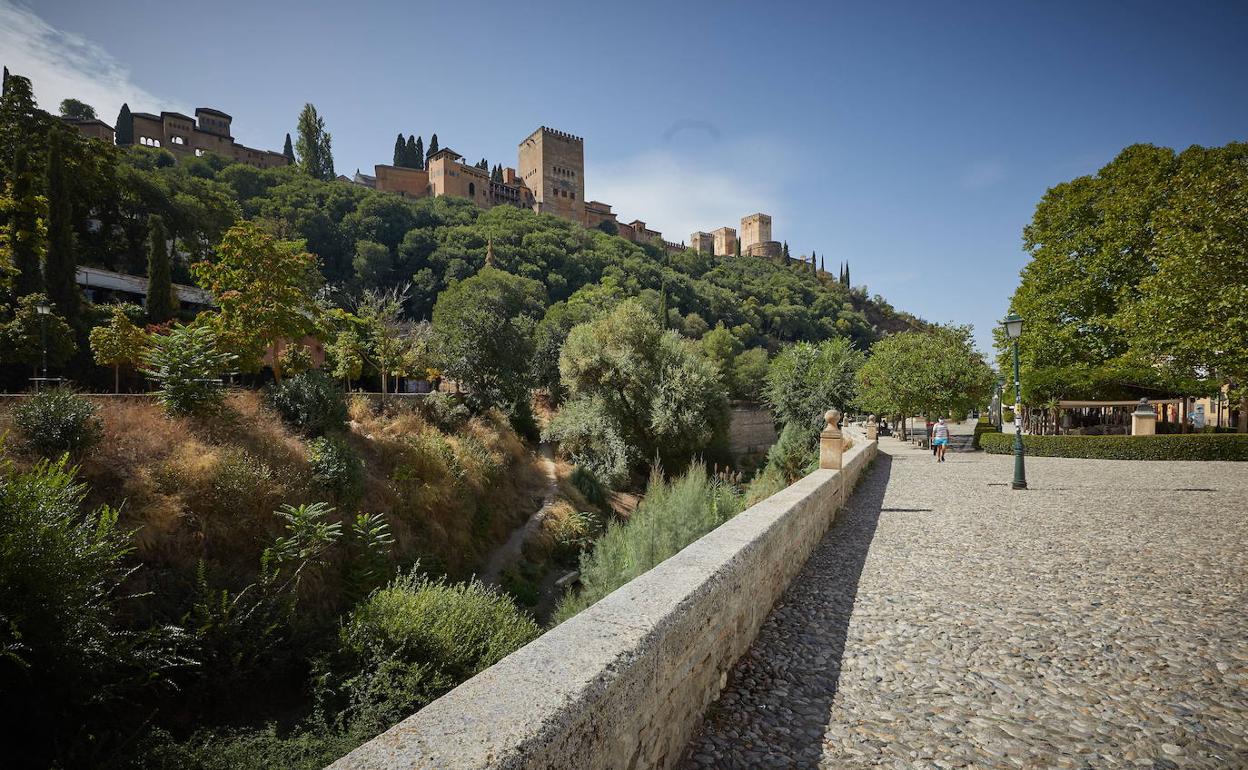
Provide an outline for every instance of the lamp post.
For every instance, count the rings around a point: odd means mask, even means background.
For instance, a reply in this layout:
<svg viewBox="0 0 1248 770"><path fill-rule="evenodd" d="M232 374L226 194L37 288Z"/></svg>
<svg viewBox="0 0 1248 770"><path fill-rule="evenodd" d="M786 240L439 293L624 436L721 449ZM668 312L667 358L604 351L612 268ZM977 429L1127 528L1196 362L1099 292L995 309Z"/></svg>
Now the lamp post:
<svg viewBox="0 0 1248 770"><path fill-rule="evenodd" d="M37 389L41 388L43 383L47 381L47 341L46 336L47 317L51 312L51 306L45 302L41 302L36 305L36 312L40 316L41 328L41 353L42 365L41 378L38 384Z"/></svg>
<svg viewBox="0 0 1248 770"><path fill-rule="evenodd" d="M1012 488L1018 490L1027 488L1025 475L1024 456L1025 452L1022 437L1021 385L1020 378L1019 344L1023 323L1023 319L1014 312L1001 321L1007 337L1013 341L1014 375L1015 405L1014 412L1015 424L1014 455L1015 461Z"/></svg>

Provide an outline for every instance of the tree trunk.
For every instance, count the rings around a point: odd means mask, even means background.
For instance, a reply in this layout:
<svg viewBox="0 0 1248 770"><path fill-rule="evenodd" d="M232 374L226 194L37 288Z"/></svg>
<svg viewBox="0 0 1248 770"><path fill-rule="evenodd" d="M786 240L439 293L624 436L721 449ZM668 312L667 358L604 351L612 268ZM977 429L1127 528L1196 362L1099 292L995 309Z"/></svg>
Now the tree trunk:
<svg viewBox="0 0 1248 770"><path fill-rule="evenodd" d="M114 364L115 386L115 394L120 394L119 377L119 364Z"/></svg>

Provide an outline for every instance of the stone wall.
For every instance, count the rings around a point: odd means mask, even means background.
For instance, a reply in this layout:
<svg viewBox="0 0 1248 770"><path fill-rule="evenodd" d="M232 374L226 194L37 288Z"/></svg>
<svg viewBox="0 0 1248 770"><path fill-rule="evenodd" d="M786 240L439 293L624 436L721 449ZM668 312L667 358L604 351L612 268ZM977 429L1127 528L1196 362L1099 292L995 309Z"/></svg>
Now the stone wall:
<svg viewBox="0 0 1248 770"><path fill-rule="evenodd" d="M765 454L778 438L772 413L764 407L748 403L734 403L730 412L729 439L729 450L734 460L738 461L745 457Z"/></svg>
<svg viewBox="0 0 1248 770"><path fill-rule="evenodd" d="M431 768L450 770L592 770L672 767L726 681L728 671L753 640L770 609L805 562L875 452L877 446L856 433L841 470L820 470L746 511L572 619L555 628L332 765L332 770Z"/></svg>

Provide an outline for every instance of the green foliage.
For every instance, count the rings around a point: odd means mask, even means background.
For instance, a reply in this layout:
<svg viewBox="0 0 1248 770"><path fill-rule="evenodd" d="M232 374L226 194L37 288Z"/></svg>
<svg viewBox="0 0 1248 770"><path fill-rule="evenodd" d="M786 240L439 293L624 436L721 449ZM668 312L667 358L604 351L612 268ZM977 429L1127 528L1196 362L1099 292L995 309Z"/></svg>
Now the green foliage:
<svg viewBox="0 0 1248 770"><path fill-rule="evenodd" d="M325 129L325 122L311 103L304 105L298 119L297 132L297 140L295 146L298 158L298 168L305 174L315 179L326 181L334 181L335 175L331 144L331 136Z"/></svg>
<svg viewBox="0 0 1248 770"><path fill-rule="evenodd" d="M46 190L48 199L47 246L43 269L45 287L48 295L59 314L73 326L77 323L81 312L82 298L76 282L76 247L74 233L73 189L69 178L65 154L67 141L54 133L49 143Z"/></svg>
<svg viewBox="0 0 1248 770"><path fill-rule="evenodd" d="M123 103L122 107L120 108L118 117L115 122L115 140L117 145L133 145L133 117L127 103Z"/></svg>
<svg viewBox="0 0 1248 770"><path fill-rule="evenodd" d="M770 366L770 359L765 348L757 347L743 351L736 356L732 363L731 393L734 397L755 402L763 401L766 385L766 379Z"/></svg>
<svg viewBox="0 0 1248 770"><path fill-rule="evenodd" d="M141 745L135 767L141 770L270 770L277 767L285 770L320 770L368 739L372 735L351 733L310 719L292 730L279 731L276 725L270 724L258 729L202 729L180 742L163 730L154 731Z"/></svg>
<svg viewBox="0 0 1248 770"><path fill-rule="evenodd" d="M1130 460L1214 460L1248 461L1248 436L1237 434L1172 434L1174 435L1130 436L1023 435L1026 454L1030 456ZM1013 433L989 433L980 436L980 444L985 451L994 454L1013 454Z"/></svg>
<svg viewBox="0 0 1248 770"><path fill-rule="evenodd" d="M817 467L818 453L815 445L818 433L812 434L807 425L791 422L784 426L775 444L770 447L763 476L778 480L781 487L791 484L810 473Z"/></svg>
<svg viewBox="0 0 1248 770"><path fill-rule="evenodd" d="M49 302L44 294L30 294L20 297L17 307L6 321L0 321L0 361L22 363L37 367L43 359L45 339L47 363L52 367L57 367L67 362L77 349L74 332L65 319L54 311L46 315L39 314L36 307Z"/></svg>
<svg viewBox="0 0 1248 770"><path fill-rule="evenodd" d="M178 306L173 292L171 266L167 242L168 238L163 219L156 214L149 219L149 247L147 267L148 289L146 304L148 318L151 323L158 324L168 321L174 317Z"/></svg>
<svg viewBox="0 0 1248 770"><path fill-rule="evenodd" d="M562 380L572 399L547 427L546 439L560 441L578 465L584 465L613 484L623 480L629 470L644 468L646 463L656 458L668 469L683 469L695 454L707 450L716 434L726 428L726 393L719 371L694 344L673 331L663 331L652 314L638 300L627 300L599 319L572 329L559 360Z"/></svg>
<svg viewBox="0 0 1248 770"><path fill-rule="evenodd" d="M54 459L65 453L80 456L94 446L101 436L102 428L95 405L66 387L38 391L26 397L13 408L13 419L25 442L34 451L45 458Z"/></svg>
<svg viewBox="0 0 1248 770"><path fill-rule="evenodd" d="M982 419L974 427L972 443L972 448L977 450L982 448L982 437L986 434L996 434L1000 433L1000 429L986 421L986 419Z"/></svg>
<svg viewBox="0 0 1248 770"><path fill-rule="evenodd" d="M89 754L116 751L127 727L123 711L116 708L143 687L153 687L180 661L168 646L176 637L172 629L130 630L121 624L123 597L118 591L130 572L124 561L129 550L129 537L117 526L118 512L105 508L83 513L82 504L86 491L64 460L40 463L28 471L17 472L8 461L0 462L0 706L7 715L0 730L7 749L6 761L16 766L96 766Z"/></svg>
<svg viewBox="0 0 1248 770"><path fill-rule="evenodd" d="M534 350L534 329L545 305L543 288L539 282L487 266L475 275L449 287L438 297L433 316L433 328L443 369L448 376L467 385L467 401L478 410L491 407L510 408L528 398L531 361Z"/></svg>
<svg viewBox="0 0 1248 770"><path fill-rule="evenodd" d="M768 370L764 397L780 422L801 429L807 441L811 443L825 425L823 414L834 407L844 412L853 401L855 393L855 376L865 360L864 353L854 349L847 339L835 339L816 344L800 342L781 351L772 361Z"/></svg>
<svg viewBox="0 0 1248 770"><path fill-rule="evenodd" d="M201 325L179 325L173 327L167 335L152 335L145 359L143 373L158 382L161 389L158 399L168 412L175 414L189 414L205 410L219 404L224 396L220 377L233 360L234 355L218 350L216 334L211 328Z"/></svg>
<svg viewBox="0 0 1248 770"><path fill-rule="evenodd" d="M873 345L870 357L857 375L858 392L857 405L864 410L900 419L918 414L931 416L962 415L988 401L996 377L973 346L970 327L935 327L925 332L907 332L886 338Z"/></svg>
<svg viewBox="0 0 1248 770"><path fill-rule="evenodd" d="M18 297L42 292L44 288L41 265L46 249L47 225L47 199L43 194L40 176L33 168L27 149L22 142L14 148L10 173L0 189L0 272L3 279L0 288L8 287L10 275L15 293Z"/></svg>
<svg viewBox="0 0 1248 770"><path fill-rule="evenodd" d="M590 503L600 508L604 508L608 505L607 488L590 469L578 466L573 469L570 478L571 482Z"/></svg>
<svg viewBox="0 0 1248 770"><path fill-rule="evenodd" d="M340 636L340 648L334 664L333 689L345 703L344 718L350 723L363 723L382 730L535 638L540 632L536 624L518 611L512 601L477 582L452 584L412 574L399 577L357 606L345 621Z"/></svg>
<svg viewBox="0 0 1248 770"><path fill-rule="evenodd" d="M742 496L734 487L708 476L705 466L695 463L681 476L671 481L665 480L657 468L652 474L643 500L626 523L612 523L590 552L581 558L581 591L562 600L556 613L559 620L566 620L626 583L657 565L736 514L741 510Z"/></svg>
<svg viewBox="0 0 1248 770"><path fill-rule="evenodd" d="M123 305L113 306L109 322L105 325L96 326L89 332L89 342L96 364L114 367L115 377L115 390L119 391L119 371L121 366L137 366L143 359L148 343L148 334L141 328L134 324Z"/></svg>
<svg viewBox="0 0 1248 770"><path fill-rule="evenodd" d="M422 398L419 402L419 409L422 416L441 431L448 434L456 431L472 416L467 407L454 395L438 392L432 392Z"/></svg>
<svg viewBox="0 0 1248 770"><path fill-rule="evenodd" d="M350 505L360 498L363 488L363 464L361 459L342 438L335 436L324 436L313 440L309 444L308 457L313 473L314 480L326 489L332 492L339 504Z"/></svg>
<svg viewBox="0 0 1248 770"><path fill-rule="evenodd" d="M266 388L266 400L280 415L285 422L306 435L318 436L341 427L347 421L347 410L342 391L328 375L318 370L310 370L270 385Z"/></svg>

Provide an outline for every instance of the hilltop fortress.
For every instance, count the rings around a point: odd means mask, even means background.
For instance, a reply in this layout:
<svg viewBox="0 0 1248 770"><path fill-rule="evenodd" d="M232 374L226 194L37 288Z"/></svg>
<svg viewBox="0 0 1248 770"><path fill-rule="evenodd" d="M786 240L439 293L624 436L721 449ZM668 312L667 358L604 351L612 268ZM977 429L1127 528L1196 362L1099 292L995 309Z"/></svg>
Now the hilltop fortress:
<svg viewBox="0 0 1248 770"><path fill-rule="evenodd" d="M636 243L660 243L669 251L682 251L689 248L718 256L733 255L737 250L738 230L724 226L710 233L694 232L688 245L665 240L660 232L650 229L643 220L621 222L609 203L585 199L584 139L543 125L518 144L517 168L503 167L501 181L491 180L490 171L464 162L463 156L446 147L429 155L423 169L376 164L373 177L357 173L350 181L380 190L416 198L448 195L468 199L485 208L504 204L546 213L589 227L612 232ZM743 217L740 223L740 254L777 258L783 253L779 242L772 240L772 219L768 214L756 213Z"/></svg>

